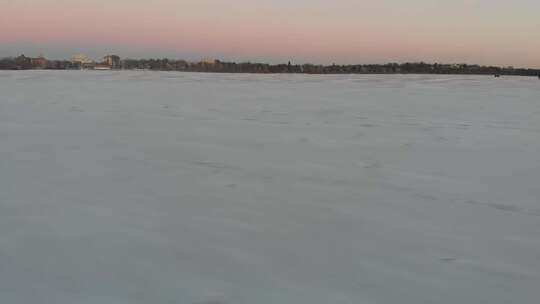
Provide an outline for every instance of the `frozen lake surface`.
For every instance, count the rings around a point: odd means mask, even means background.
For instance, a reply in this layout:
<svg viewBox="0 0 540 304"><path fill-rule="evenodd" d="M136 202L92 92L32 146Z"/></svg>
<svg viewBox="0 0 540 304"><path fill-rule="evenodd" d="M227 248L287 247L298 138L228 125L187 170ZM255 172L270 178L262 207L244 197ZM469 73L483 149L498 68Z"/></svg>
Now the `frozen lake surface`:
<svg viewBox="0 0 540 304"><path fill-rule="evenodd" d="M0 303L79 304L213 303L228 304L317 304L364 303L431 304L435 303L536 304L540 298L540 82L537 78L473 76L368 75L340 76L200 74L133 71L115 72L66 71L0 72Z"/></svg>

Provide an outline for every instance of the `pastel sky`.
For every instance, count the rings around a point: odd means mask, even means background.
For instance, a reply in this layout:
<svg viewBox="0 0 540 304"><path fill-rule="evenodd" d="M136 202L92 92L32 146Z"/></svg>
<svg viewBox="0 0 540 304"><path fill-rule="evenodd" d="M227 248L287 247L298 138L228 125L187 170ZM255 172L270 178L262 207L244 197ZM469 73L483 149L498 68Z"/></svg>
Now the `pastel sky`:
<svg viewBox="0 0 540 304"><path fill-rule="evenodd" d="M279 62L292 61L298 63L377 63L410 61L453 62L540 67L540 0L0 0L0 57L11 56L21 53L36 55L41 52L50 58L69 58L72 54L81 52L97 59L108 53L117 53L123 57L164 57L192 59L211 57L225 60Z"/></svg>

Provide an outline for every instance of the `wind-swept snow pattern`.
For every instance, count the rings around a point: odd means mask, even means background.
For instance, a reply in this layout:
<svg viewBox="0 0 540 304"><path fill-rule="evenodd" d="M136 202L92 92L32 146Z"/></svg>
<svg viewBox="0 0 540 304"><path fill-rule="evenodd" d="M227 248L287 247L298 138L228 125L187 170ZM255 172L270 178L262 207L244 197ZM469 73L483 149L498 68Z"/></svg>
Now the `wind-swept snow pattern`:
<svg viewBox="0 0 540 304"><path fill-rule="evenodd" d="M131 304L159 303L282 304L398 303L403 304L507 303L536 304L540 296L540 82L537 78L470 76L361 75L345 76L198 74L136 71L116 72L70 71L0 71L0 302L12 304L33 303L47 304L100 303Z"/></svg>

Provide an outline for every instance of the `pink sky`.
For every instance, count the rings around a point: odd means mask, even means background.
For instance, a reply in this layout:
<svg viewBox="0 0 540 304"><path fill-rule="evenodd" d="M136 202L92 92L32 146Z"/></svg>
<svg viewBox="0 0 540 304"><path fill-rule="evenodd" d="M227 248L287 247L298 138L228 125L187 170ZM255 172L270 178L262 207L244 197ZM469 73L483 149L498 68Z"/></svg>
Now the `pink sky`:
<svg viewBox="0 0 540 304"><path fill-rule="evenodd" d="M455 62L540 67L540 1L536 0L442 0L340 0L212 0L86 0L0 0L0 58L7 51L34 52L41 50L49 57L65 57L74 52L108 53L113 51L132 56L145 57L162 54L172 57L209 56L233 60L284 61L324 63L359 63L417 61Z"/></svg>

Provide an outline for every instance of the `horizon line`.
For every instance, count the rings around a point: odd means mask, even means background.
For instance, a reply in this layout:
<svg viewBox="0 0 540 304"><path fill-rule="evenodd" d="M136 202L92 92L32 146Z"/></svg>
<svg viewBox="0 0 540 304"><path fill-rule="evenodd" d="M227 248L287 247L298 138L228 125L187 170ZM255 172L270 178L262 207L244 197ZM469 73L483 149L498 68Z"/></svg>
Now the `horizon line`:
<svg viewBox="0 0 540 304"><path fill-rule="evenodd" d="M151 57L139 57L135 56L131 57L123 57L119 55L110 53L100 57L103 59L108 56L119 56L121 60L161 60L184 61L188 63L210 63L210 61L217 63L254 64L276 66L292 64L290 66L306 66L306 65L322 67L341 66L366 66L370 65L377 66L393 65L416 64L439 65L446 65L475 66L488 68L515 69L540 70L540 67L505 65L483 64L472 63L465 61L460 62L456 61L452 62L434 61L426 61L422 60L414 61L397 61L353 63L335 63L329 64L309 62L305 62L297 63L293 60L289 60L277 63L271 63L267 61L239 60L224 60L217 58L212 58L201 56L200 60L190 60L179 57ZM43 58L49 61L63 61L74 62L73 59L76 56L85 56L94 63L98 63L103 62L87 56L83 53L79 53L72 55L72 57L68 59L64 58L58 59L59 58L50 59L42 53L37 56L28 56L24 53L21 52L20 54L15 56L11 55L8 56L0 55L0 60L5 59L15 59L22 56L29 58Z"/></svg>

